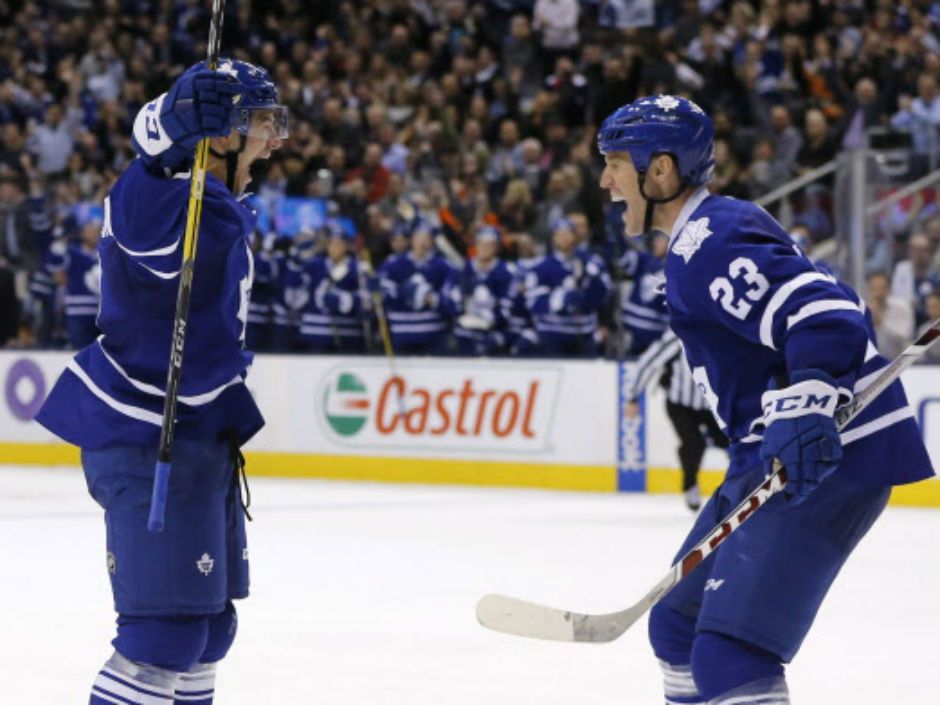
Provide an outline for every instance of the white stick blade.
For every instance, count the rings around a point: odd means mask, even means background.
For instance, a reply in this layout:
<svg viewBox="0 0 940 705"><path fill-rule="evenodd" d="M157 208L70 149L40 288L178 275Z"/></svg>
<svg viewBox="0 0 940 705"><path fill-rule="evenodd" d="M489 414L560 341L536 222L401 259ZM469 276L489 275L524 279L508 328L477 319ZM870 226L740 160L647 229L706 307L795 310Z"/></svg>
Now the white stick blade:
<svg viewBox="0 0 940 705"><path fill-rule="evenodd" d="M571 613L498 594L488 594L479 600L476 610L476 616L481 625L489 629L504 633L539 639L568 642L575 642L575 637Z"/></svg>

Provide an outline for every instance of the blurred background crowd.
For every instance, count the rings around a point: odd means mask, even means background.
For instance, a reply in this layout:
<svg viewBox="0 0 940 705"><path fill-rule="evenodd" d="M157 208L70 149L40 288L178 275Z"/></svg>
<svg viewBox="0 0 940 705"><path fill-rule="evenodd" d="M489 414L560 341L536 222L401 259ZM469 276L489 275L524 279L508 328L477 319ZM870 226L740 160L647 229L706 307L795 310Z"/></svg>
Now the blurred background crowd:
<svg viewBox="0 0 940 705"><path fill-rule="evenodd" d="M223 52L268 68L291 115L291 137L255 177L253 204L259 211L256 286L249 318L248 345L260 351L380 352L376 309L387 315L397 352L427 354L618 356L639 352L665 328L658 272L666 244L661 235L625 242L618 208L597 186L603 163L595 147L596 126L617 107L647 93L676 93L692 98L715 118L716 144L713 192L740 198L758 198L854 149L884 146L904 156L892 173L905 184L940 168L940 2L928 0L376 0L368 2L228 1ZM205 56L209 5L199 0L46 0L41 3L0 0L0 345L28 347L78 347L95 336L96 256L104 196L131 158L130 128L141 105L165 91L183 70ZM867 299L886 355L907 343L923 322L940 316L940 199L929 185L872 224L878 244L866 255ZM838 236L831 175L796 193L785 223L803 249L824 260Z"/></svg>

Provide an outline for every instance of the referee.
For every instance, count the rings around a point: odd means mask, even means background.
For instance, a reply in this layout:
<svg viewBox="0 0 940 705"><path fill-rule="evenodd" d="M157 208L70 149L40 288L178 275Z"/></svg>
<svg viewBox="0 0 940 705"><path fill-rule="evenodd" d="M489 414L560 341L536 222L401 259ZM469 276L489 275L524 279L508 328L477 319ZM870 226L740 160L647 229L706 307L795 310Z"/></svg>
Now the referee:
<svg viewBox="0 0 940 705"><path fill-rule="evenodd" d="M716 447L724 448L728 447L728 440L718 426L689 370L680 341L670 328L662 336L651 344L637 360L636 372L630 392L629 415L634 416L639 412L636 400L656 376L667 394L666 411L680 440L678 453L683 475L682 489L687 506L696 512L701 504L701 494L698 482L698 473L709 438Z"/></svg>

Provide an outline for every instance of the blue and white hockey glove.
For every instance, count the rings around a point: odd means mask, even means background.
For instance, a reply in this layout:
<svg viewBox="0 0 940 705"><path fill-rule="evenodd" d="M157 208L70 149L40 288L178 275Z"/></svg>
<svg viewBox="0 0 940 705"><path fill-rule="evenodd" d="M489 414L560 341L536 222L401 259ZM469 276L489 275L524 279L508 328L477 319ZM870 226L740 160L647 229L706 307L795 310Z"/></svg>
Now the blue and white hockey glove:
<svg viewBox="0 0 940 705"><path fill-rule="evenodd" d="M787 471L788 478L785 492L798 503L804 500L813 489L836 470L843 454L841 441L833 416L838 405L840 394L835 380L821 370L809 369L793 373L790 386L777 390L774 385L762 395L763 421L765 428L760 455L769 473L772 469L774 459L779 459Z"/></svg>
<svg viewBox="0 0 940 705"><path fill-rule="evenodd" d="M230 118L237 98L245 90L234 77L224 73L208 70L186 72L177 79L163 101L160 113L160 121L172 144L191 151L202 138L228 135L231 130Z"/></svg>

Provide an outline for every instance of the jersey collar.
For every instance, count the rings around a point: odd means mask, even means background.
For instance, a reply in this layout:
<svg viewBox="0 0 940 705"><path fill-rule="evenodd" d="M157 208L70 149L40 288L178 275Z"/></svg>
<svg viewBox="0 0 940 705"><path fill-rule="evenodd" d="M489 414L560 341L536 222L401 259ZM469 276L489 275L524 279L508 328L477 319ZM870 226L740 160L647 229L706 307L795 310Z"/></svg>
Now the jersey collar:
<svg viewBox="0 0 940 705"><path fill-rule="evenodd" d="M692 215L707 197L711 195L706 186L703 185L698 188L690 197L682 207L676 220L672 228L669 241L670 249L676 238L681 232Z"/></svg>

